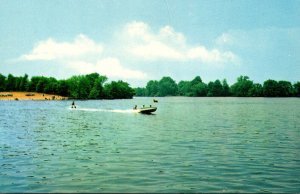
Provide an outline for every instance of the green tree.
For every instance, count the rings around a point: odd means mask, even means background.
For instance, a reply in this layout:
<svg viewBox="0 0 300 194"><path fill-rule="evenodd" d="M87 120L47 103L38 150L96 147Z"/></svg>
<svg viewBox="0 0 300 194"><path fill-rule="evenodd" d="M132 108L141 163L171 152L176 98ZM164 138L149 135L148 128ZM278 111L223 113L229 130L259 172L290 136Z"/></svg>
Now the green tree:
<svg viewBox="0 0 300 194"><path fill-rule="evenodd" d="M104 93L104 89L103 86L104 82L108 79L104 76L99 76L98 74L98 79L97 77L94 81L94 84L90 92L89 97L91 99L96 99L103 98L105 97Z"/></svg>
<svg viewBox="0 0 300 194"><path fill-rule="evenodd" d="M6 89L6 77L4 75L0 74L0 92L3 91L7 90Z"/></svg>
<svg viewBox="0 0 300 194"><path fill-rule="evenodd" d="M28 76L26 73L23 78L22 76L18 89L19 88L20 91L26 91L26 89L28 86Z"/></svg>
<svg viewBox="0 0 300 194"><path fill-rule="evenodd" d="M257 83L255 84L253 84L249 91L248 96L253 97L262 97L263 95L263 88L261 84Z"/></svg>
<svg viewBox="0 0 300 194"><path fill-rule="evenodd" d="M294 90L294 95L298 97L300 97L300 82L296 82L293 86Z"/></svg>
<svg viewBox="0 0 300 194"><path fill-rule="evenodd" d="M191 82L192 85L196 85L197 84L202 83L202 80L200 76L196 76Z"/></svg>
<svg viewBox="0 0 300 194"><path fill-rule="evenodd" d="M219 97L223 95L223 87L220 81L220 80L217 79L215 82L209 82L208 87L208 91L207 96L210 96Z"/></svg>
<svg viewBox="0 0 300 194"><path fill-rule="evenodd" d="M149 96L158 96L158 91L159 85L158 81L154 80L151 80L147 83L146 88L146 95Z"/></svg>
<svg viewBox="0 0 300 194"><path fill-rule="evenodd" d="M44 93L45 88L48 83L48 79L45 77L41 76L41 78L40 76L37 84L36 87L36 92L43 93Z"/></svg>
<svg viewBox="0 0 300 194"><path fill-rule="evenodd" d="M45 81L43 92L46 93L51 94L55 94L57 90L58 85L58 81L55 78L51 77L50 78L46 78Z"/></svg>
<svg viewBox="0 0 300 194"><path fill-rule="evenodd" d="M248 97L250 93L249 92L253 85L253 81L250 81L248 76L240 76L239 78L238 76L237 82L231 86L231 90L234 96L243 97Z"/></svg>
<svg viewBox="0 0 300 194"><path fill-rule="evenodd" d="M208 86L204 83L200 82L196 84L192 84L191 89L190 87L191 95L191 96L198 97L200 97L207 96L208 90Z"/></svg>
<svg viewBox="0 0 300 194"><path fill-rule="evenodd" d="M15 84L16 78L11 74L9 74L7 78L6 85L6 91L15 91L16 87L15 89L16 84L16 82Z"/></svg>
<svg viewBox="0 0 300 194"><path fill-rule="evenodd" d="M98 85L98 89L100 93L100 98L104 99L103 98L105 97L104 88L104 83L109 79L105 76L99 76L97 80L96 81Z"/></svg>
<svg viewBox="0 0 300 194"><path fill-rule="evenodd" d="M178 94L181 96L192 96L191 89L191 82L189 81L180 81L178 84Z"/></svg>
<svg viewBox="0 0 300 194"><path fill-rule="evenodd" d="M146 88L138 87L136 88L135 89L135 95L138 96L146 96Z"/></svg>
<svg viewBox="0 0 300 194"><path fill-rule="evenodd" d="M36 87L41 77L39 76L33 76L28 84L27 91L34 92L36 92Z"/></svg>
<svg viewBox="0 0 300 194"><path fill-rule="evenodd" d="M22 77L15 77L15 83L14 90L16 91L20 91L19 87L21 82Z"/></svg>
<svg viewBox="0 0 300 194"><path fill-rule="evenodd" d="M223 79L222 84L222 95L225 96L230 96L230 88L228 84L226 79Z"/></svg>
<svg viewBox="0 0 300 194"><path fill-rule="evenodd" d="M170 77L164 77L159 81L158 90L158 95L161 96L176 96L178 91L178 88L176 82Z"/></svg>
<svg viewBox="0 0 300 194"><path fill-rule="evenodd" d="M6 89L4 90L9 91L13 91L14 89L15 82L14 77L12 74L8 74L6 82Z"/></svg>
<svg viewBox="0 0 300 194"><path fill-rule="evenodd" d="M202 78L201 80L200 76L196 76L190 83L188 87L189 87L188 92L189 96L199 97L202 96L207 96L208 88L206 84L202 82Z"/></svg>
<svg viewBox="0 0 300 194"><path fill-rule="evenodd" d="M288 97L293 95L293 87L291 83L292 82L284 81L279 81L278 84L278 92L280 97Z"/></svg>
<svg viewBox="0 0 300 194"><path fill-rule="evenodd" d="M129 84L120 80L118 81L112 81L111 83L107 84L105 84L104 89L106 96L106 98L113 99L129 99L133 97L135 93L134 94L134 90L129 86Z"/></svg>
<svg viewBox="0 0 300 194"><path fill-rule="evenodd" d="M89 90L88 86L89 82L85 77L86 76L81 75L79 76L73 76L69 79L67 80L68 84L69 91L70 95L71 98L82 99L87 99L90 91Z"/></svg>
<svg viewBox="0 0 300 194"><path fill-rule="evenodd" d="M263 93L265 97L278 97L279 95L278 86L278 82L274 80L268 79L270 80L266 80L263 84Z"/></svg>
<svg viewBox="0 0 300 194"><path fill-rule="evenodd" d="M92 73L87 75L73 76L66 80L57 80L51 77L33 76L29 82L27 73L22 77L16 77L10 74L6 77L0 73L0 91L25 91L38 92L61 95L79 99L100 99L107 98L111 99L120 98L131 98L134 94L138 96L173 96L177 95L186 96L240 96L246 96L257 97L261 96L270 97L283 97L296 96L300 97L300 82L298 82L293 85L288 81L284 81L266 80L263 85L255 83L255 84L246 76L241 76L237 78L237 81L230 88L225 78L222 83L218 80L207 84L203 83L201 77L197 75L192 81L181 81L177 84L171 77L164 77L160 80L150 80L144 89L140 87L133 89L131 88L128 83L121 81L114 81L104 85L108 78L97 73Z"/></svg>
<svg viewBox="0 0 300 194"><path fill-rule="evenodd" d="M67 96L69 96L69 89L68 82L65 80L59 80L57 83L56 92L58 95Z"/></svg>
<svg viewBox="0 0 300 194"><path fill-rule="evenodd" d="M86 86L88 91L92 91L91 90L94 86L95 85L95 81L98 79L100 75L97 73L93 73L85 75L85 77L87 80L88 85Z"/></svg>
<svg viewBox="0 0 300 194"><path fill-rule="evenodd" d="M87 98L92 99L98 99L100 97L100 93L98 89L96 88L98 87L93 87L89 94L89 97Z"/></svg>

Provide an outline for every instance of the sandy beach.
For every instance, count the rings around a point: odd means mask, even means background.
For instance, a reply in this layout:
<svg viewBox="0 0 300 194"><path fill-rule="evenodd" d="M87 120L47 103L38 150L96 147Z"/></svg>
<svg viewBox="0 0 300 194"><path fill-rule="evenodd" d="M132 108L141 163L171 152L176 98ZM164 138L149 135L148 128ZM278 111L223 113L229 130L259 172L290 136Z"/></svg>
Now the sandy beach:
<svg viewBox="0 0 300 194"><path fill-rule="evenodd" d="M64 100L69 99L66 97L57 95L49 94L40 93L32 92L0 92L0 100Z"/></svg>

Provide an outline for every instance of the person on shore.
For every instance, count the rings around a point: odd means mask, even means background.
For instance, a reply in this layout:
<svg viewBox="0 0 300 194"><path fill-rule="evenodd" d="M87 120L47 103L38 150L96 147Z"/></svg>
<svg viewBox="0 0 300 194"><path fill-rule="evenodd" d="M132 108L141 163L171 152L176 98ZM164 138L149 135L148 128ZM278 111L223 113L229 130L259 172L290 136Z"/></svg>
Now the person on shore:
<svg viewBox="0 0 300 194"><path fill-rule="evenodd" d="M76 108L75 102L73 100L71 108Z"/></svg>

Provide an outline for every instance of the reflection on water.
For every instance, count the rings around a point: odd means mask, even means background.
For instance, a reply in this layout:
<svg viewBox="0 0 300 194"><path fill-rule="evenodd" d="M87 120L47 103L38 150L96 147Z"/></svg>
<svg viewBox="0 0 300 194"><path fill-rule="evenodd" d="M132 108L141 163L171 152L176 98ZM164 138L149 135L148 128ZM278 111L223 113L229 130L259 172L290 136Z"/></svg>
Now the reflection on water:
<svg viewBox="0 0 300 194"><path fill-rule="evenodd" d="M138 114L130 108L136 104L140 105L152 103L152 98L137 98L130 100L120 100L78 101L76 110L69 109L71 101L0 101L0 192L144 192L300 192L300 182L298 178L300 173L300 120L299 99L291 98L277 99L253 98L169 98L159 98L158 109L153 116Z"/></svg>

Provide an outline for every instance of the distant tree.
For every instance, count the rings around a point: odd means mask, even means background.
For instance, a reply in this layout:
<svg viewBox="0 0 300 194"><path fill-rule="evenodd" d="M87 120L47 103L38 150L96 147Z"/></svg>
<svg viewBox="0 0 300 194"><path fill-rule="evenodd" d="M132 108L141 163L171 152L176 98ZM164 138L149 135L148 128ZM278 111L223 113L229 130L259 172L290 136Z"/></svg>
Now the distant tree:
<svg viewBox="0 0 300 194"><path fill-rule="evenodd" d="M51 77L49 78L47 78L43 79L43 89L42 87L41 92L51 94L55 94L55 93L57 89L57 80L55 78Z"/></svg>
<svg viewBox="0 0 300 194"><path fill-rule="evenodd" d="M146 96L146 88L138 87L136 88L135 89L135 95L138 96Z"/></svg>
<svg viewBox="0 0 300 194"><path fill-rule="evenodd" d="M299 97L300 97L300 82L296 82L293 86L294 90L294 96Z"/></svg>
<svg viewBox="0 0 300 194"><path fill-rule="evenodd" d="M278 92L280 97L288 97L293 95L293 87L291 83L292 82L284 81L279 81L278 84Z"/></svg>
<svg viewBox="0 0 300 194"><path fill-rule="evenodd" d="M213 91L212 93L214 82L210 81L208 84L208 91L207 96L209 97L213 97Z"/></svg>
<svg viewBox="0 0 300 194"><path fill-rule="evenodd" d="M87 99L88 95L89 95L89 91L86 90L89 88L85 87L90 83L88 83L88 79L87 81L84 76L80 75L81 76L73 76L67 80L68 84L69 92L71 98L82 99Z"/></svg>
<svg viewBox="0 0 300 194"><path fill-rule="evenodd" d="M0 74L0 92L3 91L7 90L6 89L6 77L4 75Z"/></svg>
<svg viewBox="0 0 300 194"><path fill-rule="evenodd" d="M92 91L91 90L94 86L95 85L95 81L98 79L100 75L97 73L90 73L92 74L88 74L84 76L86 79L88 84L86 86L88 91Z"/></svg>
<svg viewBox="0 0 300 194"><path fill-rule="evenodd" d="M40 76L37 84L36 87L36 92L43 93L45 92L45 87L47 86L48 82L48 78L41 76L41 78Z"/></svg>
<svg viewBox="0 0 300 194"><path fill-rule="evenodd" d="M263 93L265 97L278 97L279 95L278 86L278 82L274 80L268 79L270 80L265 81L263 85Z"/></svg>
<svg viewBox="0 0 300 194"><path fill-rule="evenodd" d="M291 83L287 81L280 81L278 82L274 80L268 79L270 80L265 81L263 85L263 92L265 97L288 97L293 95L294 91L293 87Z"/></svg>
<svg viewBox="0 0 300 194"><path fill-rule="evenodd" d="M262 97L263 95L263 88L261 84L255 83L257 84L253 84L248 93L248 96L253 97Z"/></svg>
<svg viewBox="0 0 300 194"><path fill-rule="evenodd" d="M158 96L158 91L159 85L158 81L154 80L151 80L147 83L146 88L146 95L149 96Z"/></svg>
<svg viewBox="0 0 300 194"><path fill-rule="evenodd" d="M242 97L248 97L250 95L249 92L253 85L253 81L250 81L248 76L240 76L239 78L238 76L237 82L231 86L231 89L233 96Z"/></svg>
<svg viewBox="0 0 300 194"><path fill-rule="evenodd" d="M107 84L105 84L104 89L106 96L106 98L113 99L128 99L133 97L135 93L134 94L134 90L129 86L129 84L120 80L121 81L112 81L111 83Z"/></svg>
<svg viewBox="0 0 300 194"><path fill-rule="evenodd" d="M91 99L96 99L103 98L105 97L104 92L104 85L103 87L104 82L108 79L104 76L99 76L98 74L98 77L94 80L94 84L90 92L89 97Z"/></svg>
<svg viewBox="0 0 300 194"><path fill-rule="evenodd" d="M102 99L105 97L104 90L104 83L109 79L105 76L99 76L98 79L95 80L96 83L94 83L98 86L96 86L99 91L100 95L99 97ZM130 88L127 88L131 90L132 88L128 87Z"/></svg>
<svg viewBox="0 0 300 194"><path fill-rule="evenodd" d="M15 77L15 82L14 91L20 91L19 87L21 82L22 77Z"/></svg>
<svg viewBox="0 0 300 194"><path fill-rule="evenodd" d="M222 96L257 97L261 96L270 97L283 97L296 96L300 97L300 82L298 82L293 85L288 81L277 81L269 79L264 82L263 86L250 80L248 76L241 76L237 78L237 82L230 87L225 79L221 82L218 80L207 84L203 82L200 76L196 76L192 81L181 81L177 84L171 77L162 77L159 81L155 80L150 80L147 84L145 88L140 87L133 89L130 87L128 83L121 81L114 81L104 84L107 80L107 76L102 76L97 73L86 74L88 75L73 76L66 80L57 80L53 77L33 76L29 82L27 73L22 77L16 77L10 74L6 77L0 73L0 91L23 91L47 93L60 95L78 99L101 99L105 98L112 99L133 98L133 95L140 96L174 96L178 95L183 96L192 96L196 97L205 96Z"/></svg>
<svg viewBox="0 0 300 194"><path fill-rule="evenodd" d="M190 81L180 81L178 84L178 95L183 96L192 96L191 88L191 84L192 85Z"/></svg>
<svg viewBox="0 0 300 194"><path fill-rule="evenodd" d="M216 97L223 96L223 87L220 81L220 80L217 79L215 82L209 82L208 87L208 92L207 96L211 96L212 98L212 96Z"/></svg>
<svg viewBox="0 0 300 194"><path fill-rule="evenodd" d="M202 78L201 80L200 76L196 76L190 83L188 86L189 87L188 90L188 96L200 97L201 96L207 96L208 88L206 84L202 82Z"/></svg>
<svg viewBox="0 0 300 194"><path fill-rule="evenodd" d="M40 79L40 76L33 76L28 84L27 91L34 92L36 92L36 87Z"/></svg>
<svg viewBox="0 0 300 194"><path fill-rule="evenodd" d="M96 85L95 87L93 87L89 94L89 97L87 98L92 99L98 99L100 97L100 93Z"/></svg>
<svg viewBox="0 0 300 194"><path fill-rule="evenodd" d="M200 82L202 83L193 84L190 89L191 91L191 96L198 97L202 97L207 96L208 90L208 86L204 83Z"/></svg>
<svg viewBox="0 0 300 194"><path fill-rule="evenodd" d="M170 77L163 77L159 82L158 91L158 95L161 96L176 96L178 91L178 88L176 82Z"/></svg>
<svg viewBox="0 0 300 194"><path fill-rule="evenodd" d="M191 85L196 85L197 84L202 83L202 80L200 76L196 76L191 82Z"/></svg>
<svg viewBox="0 0 300 194"><path fill-rule="evenodd" d="M15 91L16 87L15 89L16 84L15 81L16 83L16 78L11 74L9 74L7 78L6 85L6 91Z"/></svg>
<svg viewBox="0 0 300 194"><path fill-rule="evenodd" d="M226 79L223 79L222 84L222 95L225 96L230 96L230 88L228 84Z"/></svg>
<svg viewBox="0 0 300 194"><path fill-rule="evenodd" d="M28 76L26 73L23 78L22 76L18 89L19 88L20 91L26 91L26 89L28 86Z"/></svg>
<svg viewBox="0 0 300 194"><path fill-rule="evenodd" d="M68 82L65 80L59 80L57 83L56 92L58 95L67 96L69 96L69 89Z"/></svg>

